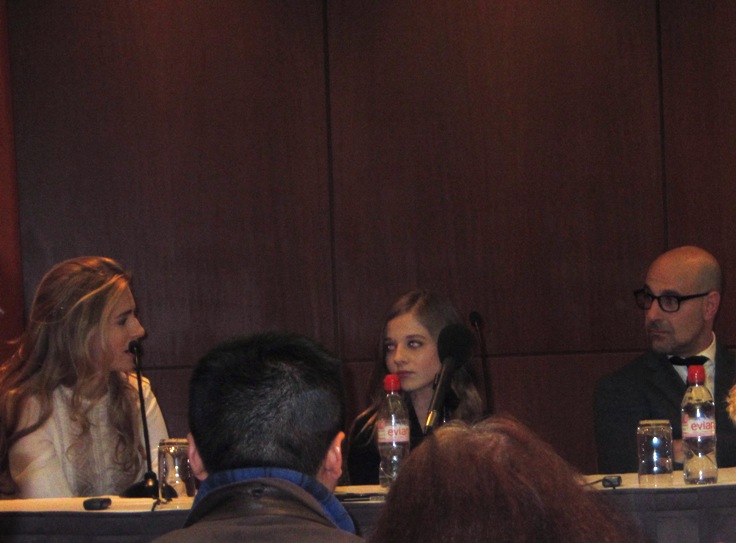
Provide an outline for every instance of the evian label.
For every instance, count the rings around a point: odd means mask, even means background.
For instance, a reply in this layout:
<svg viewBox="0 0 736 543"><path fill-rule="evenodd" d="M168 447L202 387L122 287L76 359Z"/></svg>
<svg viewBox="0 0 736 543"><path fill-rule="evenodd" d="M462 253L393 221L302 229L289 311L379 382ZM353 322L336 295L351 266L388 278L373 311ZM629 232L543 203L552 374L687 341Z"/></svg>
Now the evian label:
<svg viewBox="0 0 736 543"><path fill-rule="evenodd" d="M716 424L714 419L710 418L690 418L687 414L683 414L682 419L682 434L683 438L711 437L716 435Z"/></svg>
<svg viewBox="0 0 736 543"><path fill-rule="evenodd" d="M394 424L396 425L387 424L383 421L378 421L377 426L377 437L378 443L410 442L410 432L408 424Z"/></svg>

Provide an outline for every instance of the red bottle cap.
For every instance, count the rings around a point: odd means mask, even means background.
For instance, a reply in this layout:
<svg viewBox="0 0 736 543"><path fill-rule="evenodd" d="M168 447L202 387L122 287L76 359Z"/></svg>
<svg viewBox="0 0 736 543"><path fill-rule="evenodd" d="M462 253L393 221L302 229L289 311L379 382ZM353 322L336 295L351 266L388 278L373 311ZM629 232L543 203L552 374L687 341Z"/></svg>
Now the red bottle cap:
<svg viewBox="0 0 736 543"><path fill-rule="evenodd" d="M395 392L401 390L401 385L399 376L395 374L387 374L384 379L383 385L386 392Z"/></svg>
<svg viewBox="0 0 736 543"><path fill-rule="evenodd" d="M703 365L689 365L688 368L688 384L698 384L702 385L705 380L705 371Z"/></svg>

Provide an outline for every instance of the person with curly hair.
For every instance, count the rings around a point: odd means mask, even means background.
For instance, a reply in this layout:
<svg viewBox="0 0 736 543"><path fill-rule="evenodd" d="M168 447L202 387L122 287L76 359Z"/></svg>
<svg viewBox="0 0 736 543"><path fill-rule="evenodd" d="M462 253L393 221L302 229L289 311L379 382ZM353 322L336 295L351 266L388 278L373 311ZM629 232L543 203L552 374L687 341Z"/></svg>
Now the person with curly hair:
<svg viewBox="0 0 736 543"><path fill-rule="evenodd" d="M520 422L508 416L493 416L474 425L459 421L452 421L434 431L406 460L388 494L385 506L370 539L371 543L403 543L409 541L439 543L462 541L504 543L643 543L646 539L631 519L614 510L605 502L601 492L586 488L584 478L545 442Z"/></svg>
<svg viewBox="0 0 736 543"><path fill-rule="evenodd" d="M141 478L147 469L136 377L132 374L135 358L128 350L129 342L144 337L145 331L138 320L135 301L130 288L130 276L113 259L92 256L70 259L55 265L43 278L35 294L28 324L13 355L0 365L0 497L20 498L117 495ZM152 444L167 436L165 421L147 380L143 380L143 395Z"/></svg>

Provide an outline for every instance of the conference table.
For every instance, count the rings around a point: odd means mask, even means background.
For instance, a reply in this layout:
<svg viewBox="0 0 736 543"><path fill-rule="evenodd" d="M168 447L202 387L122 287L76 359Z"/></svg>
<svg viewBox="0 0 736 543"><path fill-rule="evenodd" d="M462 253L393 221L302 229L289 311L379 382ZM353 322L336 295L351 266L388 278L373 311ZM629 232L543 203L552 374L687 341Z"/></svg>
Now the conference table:
<svg viewBox="0 0 736 543"><path fill-rule="evenodd" d="M86 511L83 506L84 498L0 500L0 542L23 543L57 541L66 543L87 542L148 542L160 535L182 526L191 506L192 498L186 498L159 505L147 498L120 498L112 496L110 507L103 511ZM671 543L736 543L736 468L720 469L718 483L711 485L684 485L681 472L675 472L672 486L657 488L640 488L636 474L623 474L618 488L604 488L599 481L603 476L595 475L586 476L590 490L599 492L616 508L631 516L652 542ZM355 521L361 535L370 536L384 504L385 491L376 486L338 487L337 494Z"/></svg>
<svg viewBox="0 0 736 543"><path fill-rule="evenodd" d="M721 468L719 472L718 484L702 485L692 485L683 483L682 471L674 471L673 485L657 488L643 488L639 486L637 474L622 474L622 485L617 488L602 488L600 483L590 486L599 490L615 508L626 513L636 522L651 541L661 543L727 543L736 542L736 468ZM591 482L601 479L600 474L585 477Z"/></svg>

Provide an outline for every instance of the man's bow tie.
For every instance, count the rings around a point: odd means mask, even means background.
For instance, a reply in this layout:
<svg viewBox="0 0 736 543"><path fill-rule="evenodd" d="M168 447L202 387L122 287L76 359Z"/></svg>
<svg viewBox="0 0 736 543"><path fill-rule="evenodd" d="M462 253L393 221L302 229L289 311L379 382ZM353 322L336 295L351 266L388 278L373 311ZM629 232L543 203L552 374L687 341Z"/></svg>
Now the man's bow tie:
<svg viewBox="0 0 736 543"><path fill-rule="evenodd" d="M684 358L677 356L673 356L668 359L673 365L680 366L703 365L709 360L707 356L698 355Z"/></svg>

